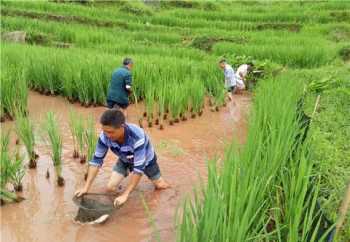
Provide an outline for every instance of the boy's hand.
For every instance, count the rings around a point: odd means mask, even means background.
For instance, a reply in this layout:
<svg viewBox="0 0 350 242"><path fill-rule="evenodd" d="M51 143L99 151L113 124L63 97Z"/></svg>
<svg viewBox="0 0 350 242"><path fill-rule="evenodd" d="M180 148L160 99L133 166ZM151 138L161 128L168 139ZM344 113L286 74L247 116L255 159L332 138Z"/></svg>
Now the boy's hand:
<svg viewBox="0 0 350 242"><path fill-rule="evenodd" d="M128 198L128 194L122 194L121 196L117 197L114 201L114 207L116 207L120 206L126 202Z"/></svg>
<svg viewBox="0 0 350 242"><path fill-rule="evenodd" d="M84 186L84 188L80 189L75 192L75 196L79 197L88 192L88 188L87 190Z"/></svg>

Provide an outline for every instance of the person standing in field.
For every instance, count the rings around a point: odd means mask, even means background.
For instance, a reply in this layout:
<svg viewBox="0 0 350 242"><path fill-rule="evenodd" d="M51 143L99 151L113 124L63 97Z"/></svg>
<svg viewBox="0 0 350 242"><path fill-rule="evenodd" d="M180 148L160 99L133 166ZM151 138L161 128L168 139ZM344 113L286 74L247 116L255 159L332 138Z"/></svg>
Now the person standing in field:
<svg viewBox="0 0 350 242"><path fill-rule="evenodd" d="M123 66L117 69L113 72L107 95L107 107L111 109L112 108L117 108L121 110L126 117L127 113L126 110L129 104L129 96L132 91L132 75L131 71L133 67L133 60L130 58L125 58L123 61Z"/></svg>
<svg viewBox="0 0 350 242"><path fill-rule="evenodd" d="M157 156L151 143L150 139L143 129L133 124L125 123L125 117L122 111L116 108L112 108L105 111L100 118L100 122L102 127L102 131L99 137L93 159L89 163L88 176L84 187L76 191L75 195L78 197L88 192L94 180L103 164L104 159L109 149L119 158L113 167L111 176L107 186L108 192L116 192L118 186L124 177L126 177L130 174L130 180L124 192L114 200L114 205L119 206L126 202L130 194L139 183L144 173L152 182L156 189L165 189L171 186L163 179L157 161Z"/></svg>
<svg viewBox="0 0 350 242"><path fill-rule="evenodd" d="M251 70L252 70L253 64L249 63L250 64L243 64L239 66L236 73L237 83L239 83L244 90L245 88L246 77Z"/></svg>
<svg viewBox="0 0 350 242"><path fill-rule="evenodd" d="M225 81L225 88L227 89L228 93L228 97L231 101L232 99L232 95L236 92L237 86L237 84L235 72L231 65L228 64L225 59L223 59L219 61L219 67L223 70L224 74Z"/></svg>

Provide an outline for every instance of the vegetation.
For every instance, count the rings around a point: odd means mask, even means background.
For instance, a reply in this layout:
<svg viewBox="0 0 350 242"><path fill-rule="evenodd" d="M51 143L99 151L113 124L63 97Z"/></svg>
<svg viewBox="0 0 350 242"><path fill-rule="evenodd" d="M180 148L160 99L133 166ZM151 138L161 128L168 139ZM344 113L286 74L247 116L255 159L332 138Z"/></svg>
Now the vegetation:
<svg viewBox="0 0 350 242"><path fill-rule="evenodd" d="M217 66L218 59L224 56L235 69L243 63L254 63L254 69L247 77L246 85L253 93L253 107L249 122L249 134L245 147L230 146L222 164L210 163L208 184L202 185L192 201L187 201L179 222L178 241L317 241L315 225L319 219L317 206L321 205L323 213L334 222L337 218L337 208L349 177L348 142L350 135L347 128L349 104L349 48L350 34L349 15L350 3L346 1L273 1L256 2L198 1L181 1L111 2L90 1L85 4L68 3L1 1L1 24L3 32L19 30L27 31L26 44L15 44L2 41L1 62L1 87L0 114L2 120L12 120L16 115L16 109L20 109L19 123L26 114L28 88L47 95L62 95L72 103L78 102L87 107L93 105L104 105L111 74L125 56L131 56L135 61L133 72L133 100L144 106L145 116L140 115L140 125L145 117L149 126L159 125L159 129L163 129L168 121L170 125L201 114L208 99L214 111L225 105L225 92L222 72ZM74 146L74 157L90 157L94 141L91 120L86 124L81 116L71 112L70 125ZM300 146L295 139L300 136L299 114L295 112L299 98L305 101L303 108L310 117L313 111L315 100L320 94L320 101L309 130L309 136ZM344 241L349 237L350 223L348 219L336 241ZM17 162L2 163L1 174L6 174L7 168ZM26 132L30 135L30 125L25 124ZM13 182L8 175L7 185ZM7 150L2 155L6 161ZM2 183L1 192L6 190Z"/></svg>
<svg viewBox="0 0 350 242"><path fill-rule="evenodd" d="M312 227L315 211L315 203L320 186L317 177L313 178L312 171L313 164L309 158L307 144L296 145L302 141L295 139L302 130L298 121L298 115L295 111L301 92L300 83L292 79L267 79L257 90L256 100L251 115L248 138L246 144L239 153L235 144L227 150L224 162L221 168L216 167L215 161L209 164L208 184L201 187L195 194L195 198L185 204L179 224L178 241L245 241L251 239L262 241L321 241L316 237L317 231ZM290 87L287 91L284 86Z"/></svg>

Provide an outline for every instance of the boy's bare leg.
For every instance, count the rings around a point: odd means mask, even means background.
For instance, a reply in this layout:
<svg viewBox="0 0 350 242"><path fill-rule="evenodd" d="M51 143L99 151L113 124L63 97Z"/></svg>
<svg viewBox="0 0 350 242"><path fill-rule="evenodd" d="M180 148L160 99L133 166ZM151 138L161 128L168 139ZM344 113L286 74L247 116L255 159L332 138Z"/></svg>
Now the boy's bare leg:
<svg viewBox="0 0 350 242"><path fill-rule="evenodd" d="M120 183L124 177L123 175L117 172L113 171L112 172L111 176L107 185L107 191L110 192L116 192L117 190L117 188Z"/></svg>

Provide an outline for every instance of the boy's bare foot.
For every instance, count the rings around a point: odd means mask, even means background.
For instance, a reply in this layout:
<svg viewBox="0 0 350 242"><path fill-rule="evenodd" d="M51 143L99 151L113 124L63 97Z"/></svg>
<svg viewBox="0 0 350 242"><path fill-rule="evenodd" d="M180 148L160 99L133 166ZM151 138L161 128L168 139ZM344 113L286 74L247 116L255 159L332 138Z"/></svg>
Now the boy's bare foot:
<svg viewBox="0 0 350 242"><path fill-rule="evenodd" d="M169 188L170 186L163 178L159 178L158 180L153 181L154 184L156 189L159 190L161 190Z"/></svg>

